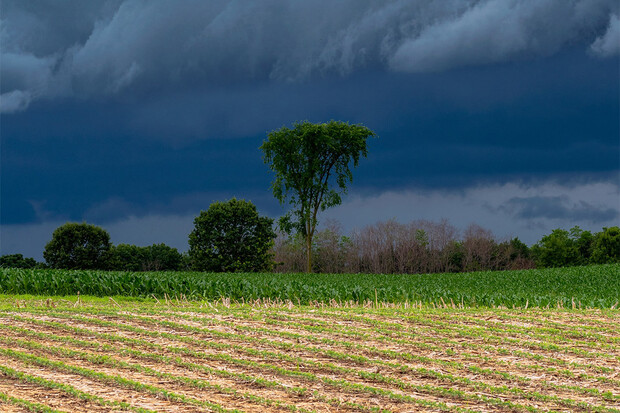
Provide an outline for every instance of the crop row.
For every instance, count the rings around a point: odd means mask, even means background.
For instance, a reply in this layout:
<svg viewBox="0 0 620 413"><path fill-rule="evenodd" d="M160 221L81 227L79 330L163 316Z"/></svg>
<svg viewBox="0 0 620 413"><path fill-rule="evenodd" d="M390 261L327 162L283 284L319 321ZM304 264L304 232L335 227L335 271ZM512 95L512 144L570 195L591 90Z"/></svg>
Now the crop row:
<svg viewBox="0 0 620 413"><path fill-rule="evenodd" d="M378 275L374 274L225 274L178 272L165 272L151 273L25 269L0 269L0 290L8 294L73 295L152 297L180 297L197 300L216 300L224 297L238 301L265 299L289 300L295 304L307 304L313 302L353 302L420 303L425 305L478 307L514 307L611 308L618 305L620 294L620 264L551 269L451 274Z"/></svg>
<svg viewBox="0 0 620 413"><path fill-rule="evenodd" d="M616 379L619 359L591 357L584 363L571 362L575 354L552 343L542 317L541 334L521 349L516 341L505 347L462 329L468 324L444 323L441 318L480 320L503 315L517 316L509 310L480 310L479 316L461 310L421 310L405 312L397 309L323 309L306 307L254 308L247 306L209 306L187 303L175 307L144 302L129 306L85 306L73 308L15 308L3 311L0 318L1 362L19 372L19 363L87 377L151 395L160 388L172 393L170 400L180 405L216 410L220 408L279 410L314 410L357 411L419 409L454 411L522 411L557 410L618 411L620 382ZM500 339L524 332L509 325L506 333L497 327L488 334ZM439 323L434 338L429 334L413 334L419 329L428 329L434 321ZM598 313L581 311L581 324L588 326L590 317L596 322ZM132 380L134 384L97 376L91 372ZM608 343L615 343L618 335L609 334ZM579 340L588 343L597 339L579 336ZM141 389L135 382L154 387ZM550 316L566 314L550 310ZM150 408L144 403L133 408Z"/></svg>

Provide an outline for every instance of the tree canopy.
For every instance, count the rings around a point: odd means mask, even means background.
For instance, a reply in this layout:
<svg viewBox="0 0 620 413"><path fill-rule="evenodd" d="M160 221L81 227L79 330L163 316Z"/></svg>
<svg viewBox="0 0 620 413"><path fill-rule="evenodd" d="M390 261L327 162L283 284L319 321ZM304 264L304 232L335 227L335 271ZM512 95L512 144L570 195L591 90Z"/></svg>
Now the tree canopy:
<svg viewBox="0 0 620 413"><path fill-rule="evenodd" d="M260 217L254 204L244 200L232 199L226 202L214 202L207 211L201 211L200 215L194 219L195 229L189 234L189 255L192 268L199 271L226 272L245 272L266 271L270 269L272 265L270 250L276 235L272 228L273 220L266 217Z"/></svg>
<svg viewBox="0 0 620 413"><path fill-rule="evenodd" d="M316 124L307 121L295 123L292 128L283 127L268 134L268 138L260 148L264 154L264 160L275 173L275 179L272 184L273 193L282 205L288 201L295 209L280 219L280 228L287 232L294 229L305 237L307 254L307 271L312 272L312 238L316 229L318 211L340 204L342 193L346 192L347 184L353 180L351 166L357 167L360 159L368 155L367 138L376 136L374 132L361 125L351 125L347 123L333 120L327 123Z"/></svg>
<svg viewBox="0 0 620 413"><path fill-rule="evenodd" d="M110 239L108 232L97 226L84 223L67 223L57 228L52 235L52 239L45 247L43 255L48 265L53 268L68 269L105 269L107 265L108 254L111 246Z"/></svg>

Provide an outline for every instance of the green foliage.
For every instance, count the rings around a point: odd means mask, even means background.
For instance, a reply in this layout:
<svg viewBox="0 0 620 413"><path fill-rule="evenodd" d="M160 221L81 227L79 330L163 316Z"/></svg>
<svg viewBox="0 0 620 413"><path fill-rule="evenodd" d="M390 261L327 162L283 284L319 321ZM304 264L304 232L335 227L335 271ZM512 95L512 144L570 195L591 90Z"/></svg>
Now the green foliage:
<svg viewBox="0 0 620 413"><path fill-rule="evenodd" d="M571 236L570 232L562 229L554 229L549 235L543 236L541 240L532 248L536 261L538 267L554 267L571 266L576 265L579 260L579 251L576 246L574 240Z"/></svg>
<svg viewBox="0 0 620 413"><path fill-rule="evenodd" d="M108 268L112 270L127 271L143 271L143 264L146 259L146 252L144 247L127 244L120 244L112 247L111 246L108 263Z"/></svg>
<svg viewBox="0 0 620 413"><path fill-rule="evenodd" d="M585 231L576 226L569 231L558 229L553 230L550 234L543 237L537 244L532 247L531 252L535 259L538 267L557 267L583 265L591 263L600 264L620 262L620 227L603 228L603 231L593 235L590 231Z"/></svg>
<svg viewBox="0 0 620 413"><path fill-rule="evenodd" d="M109 233L101 228L96 226L84 223L67 223L57 228L52 235L52 239L45 247L43 255L47 263L51 268L70 269L104 269L107 265L108 254L111 246Z"/></svg>
<svg viewBox="0 0 620 413"><path fill-rule="evenodd" d="M266 217L260 217L255 206L251 202L233 199L226 202L217 202L212 204L207 211L202 211L194 221L195 229L189 234L189 256L194 270L220 272L242 272L265 271L270 269L272 265L270 250L276 235L272 227L273 220Z"/></svg>
<svg viewBox="0 0 620 413"><path fill-rule="evenodd" d="M169 271L180 270L182 267L183 258L176 248L173 248L162 243L145 247L146 253L146 258L143 264L143 269L146 271Z"/></svg>
<svg viewBox="0 0 620 413"><path fill-rule="evenodd" d="M8 255L4 255L0 257L0 268L34 268L42 265L36 262L33 258L24 258L22 254L12 254Z"/></svg>
<svg viewBox="0 0 620 413"><path fill-rule="evenodd" d="M576 265L584 265L589 263L592 251L592 246L594 238L590 231L581 230L577 225L570 230L571 237L577 250L579 257L577 260Z"/></svg>
<svg viewBox="0 0 620 413"><path fill-rule="evenodd" d="M108 269L124 271L171 271L183 269L182 264L183 258L176 248L170 247L164 244L157 244L146 247L124 244L120 244L111 248L108 263Z"/></svg>
<svg viewBox="0 0 620 413"><path fill-rule="evenodd" d="M510 240L511 249L511 253L510 258L513 261L519 258L524 259L529 259L531 255L530 248L517 237Z"/></svg>
<svg viewBox="0 0 620 413"><path fill-rule="evenodd" d="M282 217L279 223L282 230L288 233L293 229L305 236L308 261L307 266L308 273L312 270L311 258L312 239L317 223L317 212L341 203L341 194L346 191L347 183L352 181L351 163L356 168L361 157L367 157L367 138L376 134L362 125L350 125L344 122L332 121L328 123L316 124L305 121L296 123L291 128L284 127L268 134L268 138L260 148L264 154L264 160L275 173L275 179L272 184L273 195L283 204L288 201L294 208L293 217L289 214Z"/></svg>
<svg viewBox="0 0 620 413"><path fill-rule="evenodd" d="M592 250L591 261L594 263L616 263L620 262L620 227L615 226L608 228L603 228L603 231L596 234L592 244Z"/></svg>
<svg viewBox="0 0 620 413"><path fill-rule="evenodd" d="M425 274L298 274L244 273L230 274L179 272L129 272L22 269L0 269L0 291L7 294L74 295L79 291L82 295L104 296L163 297L181 297L212 300L228 297L234 300L277 299L306 304L312 301L327 302L334 300L342 302L351 300L359 302L369 301L396 302L449 303L462 303L466 306L546 306L572 308L573 304L584 307L607 308L617 305L620 294L620 264L611 264L565 268L467 273Z"/></svg>

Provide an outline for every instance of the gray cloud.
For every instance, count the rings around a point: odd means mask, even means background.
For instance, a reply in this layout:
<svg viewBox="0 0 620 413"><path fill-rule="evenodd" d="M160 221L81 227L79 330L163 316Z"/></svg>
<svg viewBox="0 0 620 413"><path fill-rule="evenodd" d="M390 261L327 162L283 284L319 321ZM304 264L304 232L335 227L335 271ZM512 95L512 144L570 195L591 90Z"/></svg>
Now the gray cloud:
<svg viewBox="0 0 620 413"><path fill-rule="evenodd" d="M499 185L481 185L455 190L419 190L389 191L370 195L351 194L345 198L342 205L325 211L319 220L334 219L340 222L347 231L392 218L404 223L419 219L438 221L445 218L462 231L473 222L491 230L502 239L517 236L529 245L535 243L545 234L558 227L567 229L577 225L592 232L600 231L602 227L618 225L620 194L620 188L616 182L587 182L568 185L547 181L526 185L516 182Z"/></svg>
<svg viewBox="0 0 620 413"><path fill-rule="evenodd" d="M13 91L1 94L0 97L0 113L9 113L18 112L26 109L29 105L32 98L31 93L27 91L17 90L13 90Z"/></svg>
<svg viewBox="0 0 620 413"><path fill-rule="evenodd" d="M608 28L604 35L597 38L591 45L590 50L596 55L603 57L608 57L620 54L620 18L616 15L611 15Z"/></svg>
<svg viewBox="0 0 620 413"><path fill-rule="evenodd" d="M514 214L515 218L524 219L538 219L542 218L556 220L585 221L595 223L599 223L611 221L618 218L620 214L618 210L608 206L604 207L595 207L588 202L583 200L572 202L568 196L563 195L561 196L549 196L515 197L510 199L501 207Z"/></svg>
<svg viewBox="0 0 620 413"><path fill-rule="evenodd" d="M61 96L89 97L114 95L125 92L151 93L168 89L177 91L214 88L247 82L291 82L332 73L345 76L366 66L406 72L422 72L446 70L461 66L488 64L551 54L566 46L582 45L601 57L617 54L614 38L617 34L619 6L615 0L463 0L413 2L364 0L295 2L284 0L257 2L225 1L189 1L182 4L161 0L102 0L95 2L3 2L0 34L2 43L2 97L9 102L2 105L2 111L9 112L26 108L31 100Z"/></svg>

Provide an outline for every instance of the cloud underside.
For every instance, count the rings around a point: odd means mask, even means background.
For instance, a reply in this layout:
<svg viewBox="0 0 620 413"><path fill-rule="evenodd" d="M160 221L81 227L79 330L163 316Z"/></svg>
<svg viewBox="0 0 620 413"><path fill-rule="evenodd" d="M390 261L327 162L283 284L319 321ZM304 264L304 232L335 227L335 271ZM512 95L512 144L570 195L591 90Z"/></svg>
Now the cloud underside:
<svg viewBox="0 0 620 413"><path fill-rule="evenodd" d="M86 97L115 95L126 92L151 92L167 88L179 90L261 81L292 82L332 73L344 76L368 66L399 72L425 72L444 71L459 67L497 63L553 54L565 47L579 45L599 57L617 56L620 52L620 8L615 0L514 0L424 1L418 2L354 0L335 3L328 1L297 2L282 0L247 3L228 1L191 2L182 7L168 1L102 0L89 2L43 2L48 7L20 7L21 2L4 2L0 30L2 53L0 110L5 113L23 110L35 99L63 96Z"/></svg>

